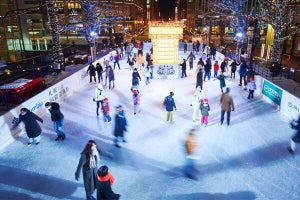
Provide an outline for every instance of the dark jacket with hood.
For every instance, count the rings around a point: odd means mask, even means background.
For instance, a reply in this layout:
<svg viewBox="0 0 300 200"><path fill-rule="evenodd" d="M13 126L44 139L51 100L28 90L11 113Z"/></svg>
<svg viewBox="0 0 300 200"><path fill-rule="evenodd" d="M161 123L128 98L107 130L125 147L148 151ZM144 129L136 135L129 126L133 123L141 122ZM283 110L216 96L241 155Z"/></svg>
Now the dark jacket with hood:
<svg viewBox="0 0 300 200"><path fill-rule="evenodd" d="M172 96L174 95L170 94L169 96L165 97L165 99L163 103L163 105L166 107L166 111L173 111L174 107L176 109L175 101L174 100Z"/></svg>
<svg viewBox="0 0 300 200"><path fill-rule="evenodd" d="M19 121L17 125L21 122L22 122L26 125L25 126L26 133L29 138L33 138L38 136L40 135L42 131L41 128L37 122L37 120L43 123L43 120L35 114L32 112L28 110L26 114L24 115L19 114Z"/></svg>
<svg viewBox="0 0 300 200"><path fill-rule="evenodd" d="M63 117L64 119L64 116L60 110L60 106L59 104L55 102L51 102L51 108L49 109L51 116L51 120L54 121L58 121L62 119Z"/></svg>

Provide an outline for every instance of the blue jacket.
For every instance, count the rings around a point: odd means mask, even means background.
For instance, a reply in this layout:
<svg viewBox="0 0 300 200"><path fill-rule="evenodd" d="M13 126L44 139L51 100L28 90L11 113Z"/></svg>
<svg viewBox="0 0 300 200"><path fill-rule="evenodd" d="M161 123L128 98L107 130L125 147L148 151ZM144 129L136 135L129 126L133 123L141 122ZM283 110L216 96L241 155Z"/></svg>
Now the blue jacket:
<svg viewBox="0 0 300 200"><path fill-rule="evenodd" d="M247 70L245 69L247 69L247 65L243 63L240 65L239 73L240 75L244 75L245 74Z"/></svg>
<svg viewBox="0 0 300 200"><path fill-rule="evenodd" d="M164 101L163 104L164 106L165 104L166 110L167 111L173 111L173 108L177 109L176 108L176 106L173 98L172 95L168 95L170 96L166 96Z"/></svg>

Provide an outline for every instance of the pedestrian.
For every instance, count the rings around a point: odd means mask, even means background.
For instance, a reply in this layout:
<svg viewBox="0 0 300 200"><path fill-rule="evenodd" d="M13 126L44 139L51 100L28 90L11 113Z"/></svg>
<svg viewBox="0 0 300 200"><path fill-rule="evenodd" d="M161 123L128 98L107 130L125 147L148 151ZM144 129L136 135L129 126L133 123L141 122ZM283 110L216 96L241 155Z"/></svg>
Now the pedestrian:
<svg viewBox="0 0 300 200"><path fill-rule="evenodd" d="M65 137L64 124L64 116L62 112L60 110L60 106L58 103L54 102L47 102L46 101L45 106L49 111L51 115L51 119L53 122L54 131L56 132L57 136L58 137L54 140L57 141L61 140L61 141L65 140L66 136Z"/></svg>
<svg viewBox="0 0 300 200"><path fill-rule="evenodd" d="M103 69L102 65L98 62L96 65L96 69L95 69L97 73L98 77L98 83L100 83L100 81L103 81L102 72L103 74Z"/></svg>
<svg viewBox="0 0 300 200"><path fill-rule="evenodd" d="M200 68L197 74L196 81L196 88L200 87L201 91L203 88L203 75L202 68Z"/></svg>
<svg viewBox="0 0 300 200"><path fill-rule="evenodd" d="M199 113L200 104L202 100L202 95L200 87L197 87L194 94L193 98L193 102L189 105L192 106L193 106L193 114L192 119L194 123L198 117L200 120L200 111Z"/></svg>
<svg viewBox="0 0 300 200"><path fill-rule="evenodd" d="M25 130L28 137L29 138L28 145L31 145L34 141L37 146L40 142L40 135L42 131L40 125L36 122L39 121L43 124L43 120L35 114L26 108L21 108L20 112L19 117L14 124L13 128L14 128L19 125L20 122L23 122L25 126Z"/></svg>
<svg viewBox="0 0 300 200"><path fill-rule="evenodd" d="M180 64L182 72L181 78L187 77L186 70L186 59L183 59L183 62Z"/></svg>
<svg viewBox="0 0 300 200"><path fill-rule="evenodd" d="M173 98L174 94L173 92L170 92L170 95L166 96L164 100L163 105L164 105L167 112L166 118L166 122L170 121L170 123L174 123L173 110L175 109L176 111L176 107L175 102Z"/></svg>
<svg viewBox="0 0 300 200"><path fill-rule="evenodd" d="M93 64L91 63L88 68L87 70L87 74L88 72L90 77L90 82L92 82L93 77L95 82L96 82L96 70Z"/></svg>
<svg viewBox="0 0 300 200"><path fill-rule="evenodd" d="M102 84L100 82L95 90L95 92L94 96L93 101L96 102L96 115L99 116L99 111L100 103L102 108L103 99L105 98L105 92Z"/></svg>
<svg viewBox="0 0 300 200"><path fill-rule="evenodd" d="M139 81L141 81L141 78L137 70L137 68L134 68L132 75L132 87L137 86L139 86Z"/></svg>
<svg viewBox="0 0 300 200"><path fill-rule="evenodd" d="M202 125L205 124L205 128L208 124L208 119L210 108L210 104L209 106L208 99L207 98L203 99L203 100L200 105L201 115L202 115L201 119L201 123Z"/></svg>
<svg viewBox="0 0 300 200"><path fill-rule="evenodd" d="M114 70L117 63L119 70L120 68L120 63L119 65L120 55L117 51L116 54L114 56Z"/></svg>
<svg viewBox="0 0 300 200"><path fill-rule="evenodd" d="M243 60L242 59L239 71L240 78L240 82L239 86L242 86L242 80L244 80L244 86L245 86L247 85L246 80L245 74L246 72L247 66L245 61Z"/></svg>
<svg viewBox="0 0 300 200"><path fill-rule="evenodd" d="M104 122L110 122L111 120L110 113L109 115L110 107L108 98L104 98L102 103L102 107L103 117Z"/></svg>
<svg viewBox="0 0 300 200"><path fill-rule="evenodd" d="M254 80L254 78L250 78L249 82L247 84L249 92L248 97L248 99L253 98L254 98L254 92L256 88L256 84Z"/></svg>
<svg viewBox="0 0 300 200"><path fill-rule="evenodd" d="M215 77L220 81L220 87L222 94L223 92L223 88L226 87L225 78L224 74L221 72L220 71L219 76Z"/></svg>
<svg viewBox="0 0 300 200"><path fill-rule="evenodd" d="M299 144L300 142L300 115L298 119L299 120L293 120L290 122L291 128L296 130L296 132L292 137L290 140L290 147L288 147L288 151L292 154L294 154L296 147L296 143Z"/></svg>
<svg viewBox="0 0 300 200"><path fill-rule="evenodd" d="M232 96L229 94L230 90L231 89L227 87L225 93L222 93L220 100L221 106L221 125L223 124L225 112L226 112L227 116L227 124L229 127L230 123L230 117L231 111L234 111L234 104Z"/></svg>
<svg viewBox="0 0 300 200"><path fill-rule="evenodd" d="M209 81L210 80L211 72L211 67L212 67L209 57L206 61L206 63L204 67L205 74L204 75L204 80L205 82L205 78L207 77Z"/></svg>
<svg viewBox="0 0 300 200"><path fill-rule="evenodd" d="M114 178L112 174L108 171L108 167L105 165L104 165L100 167L97 172L97 200L117 200L120 198L120 194L117 194L113 192L111 187L113 184L115 179Z"/></svg>
<svg viewBox="0 0 300 200"><path fill-rule="evenodd" d="M216 60L214 64L214 77L217 77L218 75L218 71L220 67L217 60Z"/></svg>
<svg viewBox="0 0 300 200"><path fill-rule="evenodd" d="M96 188L96 179L98 166L100 162L100 155L106 156L112 158L112 156L110 153L103 151L98 147L96 142L93 140L89 140L81 153L80 159L75 173L75 179L78 181L82 170L83 179L86 195L86 199L89 200L96 200L93 196L94 191Z"/></svg>
<svg viewBox="0 0 300 200"><path fill-rule="evenodd" d="M191 129L185 141L186 159L186 163L184 171L185 174L188 178L197 180L197 172L195 164L195 150L197 146L197 143L194 135L195 129Z"/></svg>
<svg viewBox="0 0 300 200"><path fill-rule="evenodd" d="M135 116L137 112L138 114L141 110L140 109L140 95L138 89L134 88L132 88L133 96L134 113Z"/></svg>
<svg viewBox="0 0 300 200"><path fill-rule="evenodd" d="M191 53L190 51L190 53L187 58L186 60L189 60L190 71L191 70L193 69L193 61L195 60L195 56L192 51ZM196 50L196 47L195 48Z"/></svg>
<svg viewBox="0 0 300 200"><path fill-rule="evenodd" d="M235 80L235 75L238 64L239 65L236 60L235 58L232 63L229 65L231 68L231 79L234 78Z"/></svg>
<svg viewBox="0 0 300 200"><path fill-rule="evenodd" d="M127 130L127 119L126 119L124 111L122 105L118 105L116 108L115 122L114 135L115 137L114 142L116 147L120 148L120 145L118 144L119 140L119 137L123 139L121 140L124 142L128 142L125 139L124 134Z"/></svg>
<svg viewBox="0 0 300 200"><path fill-rule="evenodd" d="M114 82L115 78L114 71L111 66L108 66L108 75L109 85L109 89L113 89L115 86Z"/></svg>

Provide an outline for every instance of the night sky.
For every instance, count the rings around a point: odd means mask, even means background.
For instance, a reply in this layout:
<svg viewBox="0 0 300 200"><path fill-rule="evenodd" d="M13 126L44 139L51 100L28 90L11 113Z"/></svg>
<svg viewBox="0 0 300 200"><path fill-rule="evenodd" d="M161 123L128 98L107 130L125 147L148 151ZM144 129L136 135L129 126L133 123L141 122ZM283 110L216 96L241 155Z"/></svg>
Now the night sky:
<svg viewBox="0 0 300 200"><path fill-rule="evenodd" d="M175 7L175 0L158 0L159 9L161 14L161 16L164 21L168 21L169 19L174 20L175 15L174 11Z"/></svg>

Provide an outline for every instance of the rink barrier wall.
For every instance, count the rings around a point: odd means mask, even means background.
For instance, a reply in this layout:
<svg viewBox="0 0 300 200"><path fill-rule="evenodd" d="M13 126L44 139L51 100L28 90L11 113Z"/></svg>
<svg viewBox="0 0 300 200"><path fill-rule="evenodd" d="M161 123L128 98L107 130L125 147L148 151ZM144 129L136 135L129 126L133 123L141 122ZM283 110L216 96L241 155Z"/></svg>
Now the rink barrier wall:
<svg viewBox="0 0 300 200"><path fill-rule="evenodd" d="M64 101L68 98L75 92L80 90L89 83L89 78L86 72L89 65L88 63L87 65L77 72L73 74L54 85L48 88L40 93L36 95L14 108L10 110L6 113L0 117L0 150L4 148L17 139L23 134L25 133L24 124L20 123L15 129L11 129L13 126L12 121L14 117L18 117L21 108L25 107L36 114L43 119L43 116L49 112L44 106L46 102L53 101L60 103ZM115 51L113 51L92 63L95 65L99 62L103 63L104 59L110 59L110 57L115 55ZM91 97L95 94L91 94Z"/></svg>

